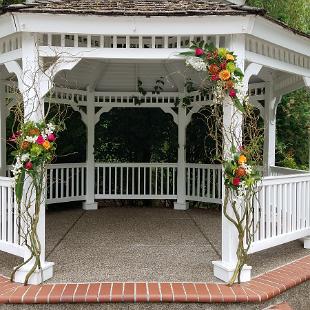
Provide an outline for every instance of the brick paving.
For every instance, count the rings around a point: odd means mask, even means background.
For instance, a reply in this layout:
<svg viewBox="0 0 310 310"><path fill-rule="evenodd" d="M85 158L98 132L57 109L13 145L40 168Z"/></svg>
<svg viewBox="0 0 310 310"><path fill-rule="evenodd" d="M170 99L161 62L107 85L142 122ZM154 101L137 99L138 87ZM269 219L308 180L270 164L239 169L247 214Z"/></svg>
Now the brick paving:
<svg viewBox="0 0 310 310"><path fill-rule="evenodd" d="M212 283L197 283L167 282L163 283L157 282L135 282L92 283L58 284L31 285L25 286L11 282L7 277L0 276L0 304L35 304L78 303L137 302L145 302L206 303L222 303L263 302L272 298L297 285L310 279L310 255L258 276L254 278L249 282L240 285L236 284L229 288L226 284ZM290 309L288 304L284 303L279 305L274 306L269 309Z"/></svg>

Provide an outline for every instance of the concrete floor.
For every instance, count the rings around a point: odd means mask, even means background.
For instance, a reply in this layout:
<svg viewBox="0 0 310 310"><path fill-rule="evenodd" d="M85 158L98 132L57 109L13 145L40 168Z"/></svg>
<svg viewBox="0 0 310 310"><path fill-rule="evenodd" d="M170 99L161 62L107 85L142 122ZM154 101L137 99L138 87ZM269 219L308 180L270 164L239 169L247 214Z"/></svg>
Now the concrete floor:
<svg viewBox="0 0 310 310"><path fill-rule="evenodd" d="M98 210L85 212L78 208L65 208L50 209L47 213L46 242L47 260L55 263L55 275L51 282L123 281L218 281L213 275L211 261L220 259L221 243L221 220L219 211L212 209L194 209L184 212L165 208L143 207L105 207ZM258 253L250 256L250 263L253 267L253 275L259 274L309 254L309 250L304 250L301 241L295 241L282 246ZM18 258L0 252L0 274L9 275L13 267L17 265Z"/></svg>

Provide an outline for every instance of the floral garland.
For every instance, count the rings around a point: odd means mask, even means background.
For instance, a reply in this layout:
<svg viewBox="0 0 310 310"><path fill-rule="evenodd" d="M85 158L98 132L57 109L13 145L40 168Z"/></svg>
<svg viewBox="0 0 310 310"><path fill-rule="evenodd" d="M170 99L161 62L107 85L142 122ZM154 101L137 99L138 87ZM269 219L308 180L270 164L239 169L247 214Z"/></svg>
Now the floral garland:
<svg viewBox="0 0 310 310"><path fill-rule="evenodd" d="M16 272L25 265L33 261L33 266L26 276L24 284L28 283L30 277L37 269L42 271L41 266L41 246L37 230L42 199L45 194L45 181L47 165L52 161L55 155L56 145L56 135L57 127L52 123L47 124L43 121L39 123L30 121L25 123L21 126L20 130L13 134L9 141L15 143L15 149L12 153L15 157L15 162L11 170L15 180L15 189L16 199L18 206L18 223L22 223L19 227L19 233L23 243L29 250L31 254L27 260L15 268L11 276L12 282ZM27 189L24 185L27 178Z"/></svg>
<svg viewBox="0 0 310 310"><path fill-rule="evenodd" d="M192 44L189 51L180 53L181 55L186 57L185 64L198 72L206 72L208 82L213 89L213 93L218 101L221 101L226 95L230 96L234 104L240 111L244 111L243 104L245 97L241 89L241 85L244 75L241 69L237 65L237 56L232 52L224 48L217 48L212 44L205 43L202 41L198 42L192 42Z"/></svg>
<svg viewBox="0 0 310 310"><path fill-rule="evenodd" d="M239 146L238 151L235 146L232 146L229 158L222 159L224 173L225 193L223 208L223 214L236 228L238 232L238 244L236 252L237 258L237 264L233 275L229 282L229 285L235 284L236 279L240 283L242 269L246 265L249 249L253 240L255 229L253 219L253 208L254 202L257 192L257 185L261 178L260 174L255 167L255 163L250 161L251 155L251 151ZM235 106L240 112L245 113L248 99L248 96L242 92L242 82L244 75L241 69L237 67L237 57L233 52L223 48L217 48L212 44L202 42L193 42L189 51L179 54L186 57L185 61L186 65L198 72L206 72L205 80L209 84L199 89L201 93L211 88L214 104L223 104L224 99L229 96Z"/></svg>

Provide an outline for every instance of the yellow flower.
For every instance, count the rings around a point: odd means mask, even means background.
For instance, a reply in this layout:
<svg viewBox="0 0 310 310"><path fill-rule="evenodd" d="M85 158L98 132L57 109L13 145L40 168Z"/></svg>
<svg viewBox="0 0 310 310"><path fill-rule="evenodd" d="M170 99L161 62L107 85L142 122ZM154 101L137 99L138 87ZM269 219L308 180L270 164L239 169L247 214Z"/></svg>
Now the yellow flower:
<svg viewBox="0 0 310 310"><path fill-rule="evenodd" d="M49 141L43 141L45 142L41 145L47 150L48 150L52 147L51 146Z"/></svg>
<svg viewBox="0 0 310 310"><path fill-rule="evenodd" d="M240 155L239 160L238 161L239 165L245 164L247 162L247 158L243 155Z"/></svg>
<svg viewBox="0 0 310 310"><path fill-rule="evenodd" d="M226 60L229 61L234 61L235 59L233 55L229 54L226 55Z"/></svg>
<svg viewBox="0 0 310 310"><path fill-rule="evenodd" d="M223 57L225 57L228 52L229 51L225 48L219 48L218 50L218 54Z"/></svg>
<svg viewBox="0 0 310 310"><path fill-rule="evenodd" d="M222 81L226 81L230 79L231 75L229 71L227 70L222 70L219 74L219 76Z"/></svg>

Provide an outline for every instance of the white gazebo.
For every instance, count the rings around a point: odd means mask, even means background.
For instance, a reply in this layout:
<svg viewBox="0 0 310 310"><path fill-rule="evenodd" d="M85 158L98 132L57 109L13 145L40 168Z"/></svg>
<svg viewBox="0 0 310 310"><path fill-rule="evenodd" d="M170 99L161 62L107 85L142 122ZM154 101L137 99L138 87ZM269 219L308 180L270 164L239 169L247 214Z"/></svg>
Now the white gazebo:
<svg viewBox="0 0 310 310"><path fill-rule="evenodd" d="M184 71L184 60L177 54L188 49L189 41L200 40L212 42L218 47L227 47L238 55L239 67L245 71L245 84L248 88L251 102L258 108L265 123L264 164L264 178L254 216L260 222L250 252L255 252L297 239L305 238L305 248L310 246L310 219L310 174L300 171L275 167L276 111L282 96L305 86L310 86L310 41L308 36L267 17L264 11L243 5L245 1L207 0L202 1L174 0L92 1L88 0L52 1L28 1L24 4L5 7L0 12L0 144L0 250L28 259L29 254L19 238L16 220L16 207L14 203L14 181L7 176L6 149L6 119L10 109L16 102L16 88L23 98L25 119L39 120L44 114L44 101L70 106L81 113L81 117L87 128L87 163L51 165L48 170L46 203L54 203L84 200L84 210L97 210L96 199L172 199L176 210L187 210L189 200L222 204L222 167L218 165L202 164L187 164L185 155L186 129L193 115L203 107L212 104L211 95L194 94L194 102L189 107L175 106L176 101L185 96L184 80L173 73ZM158 108L171 115L178 128L178 161L174 163L95 163L94 154L95 125L100 121L100 115L118 107L137 108ZM227 282L235 268L237 236L234 226L223 217L222 234L222 261L214 262L214 275ZM45 262L45 209L42 208L39 226L39 235L42 246L41 259L44 281L53 276L53 263ZM137 80L141 78L146 88L150 88L160 76L170 76L170 83L166 83L161 93L142 96L137 90ZM228 102L224 109L224 126L230 127L235 110L232 104ZM26 265L23 269L17 272L15 280L22 283L30 266ZM31 278L30 283L41 283L41 273L39 269ZM251 266L244 267L242 281L249 281ZM135 98L140 98L141 105L134 105Z"/></svg>

